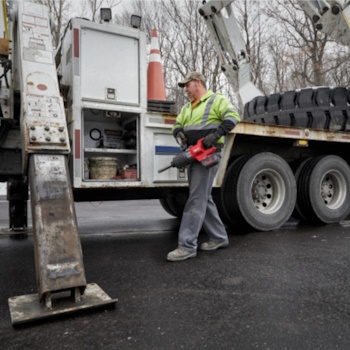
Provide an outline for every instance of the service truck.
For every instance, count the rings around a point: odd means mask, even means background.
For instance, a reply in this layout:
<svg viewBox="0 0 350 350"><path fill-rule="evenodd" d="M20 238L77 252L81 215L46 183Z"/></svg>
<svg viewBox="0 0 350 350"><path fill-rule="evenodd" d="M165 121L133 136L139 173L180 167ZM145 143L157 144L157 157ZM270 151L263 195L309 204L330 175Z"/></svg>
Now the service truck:
<svg viewBox="0 0 350 350"><path fill-rule="evenodd" d="M112 200L158 198L167 212L180 217L187 197L186 170L174 168L158 173L181 150L172 136L172 127L176 118L170 101L147 101L147 68L146 35L138 29L119 26L110 22L96 23L80 18L70 20L55 55L51 44L50 17L46 6L28 1L11 1L7 13L3 0L2 13L4 38L0 40L0 51L2 67L0 98L0 181L8 181L10 226L14 231L25 229L27 225L26 208L29 183L32 217L38 294L9 299L12 321L16 324L73 310L116 302L94 284L87 285L73 201ZM222 217L228 226L238 227L244 225L263 231L273 230L284 224L292 216L320 223L336 223L347 217L350 211L350 141L348 113L349 92L346 87L318 87L264 96L250 81L249 58L235 19L231 1L209 1L201 7L200 12L210 31L214 45L222 61L222 68L245 104L244 120L226 137L219 171L214 181L213 194ZM347 45L350 41L347 17L350 11L347 1L300 1L300 3L320 29ZM57 309L54 296L70 293L74 304Z"/></svg>

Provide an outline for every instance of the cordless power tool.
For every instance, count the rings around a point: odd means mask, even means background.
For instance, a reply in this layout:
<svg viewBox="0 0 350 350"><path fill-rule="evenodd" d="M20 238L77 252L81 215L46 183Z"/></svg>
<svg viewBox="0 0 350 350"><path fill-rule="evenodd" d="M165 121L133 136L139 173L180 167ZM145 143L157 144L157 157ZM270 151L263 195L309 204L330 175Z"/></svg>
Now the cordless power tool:
<svg viewBox="0 0 350 350"><path fill-rule="evenodd" d="M209 168L215 165L219 162L219 157L213 153L217 150L214 146L208 149L205 149L202 143L203 137L195 145L191 146L183 152L176 155L168 166L165 167L158 170L158 174L172 167L181 168L186 166L196 161L200 163L207 168Z"/></svg>

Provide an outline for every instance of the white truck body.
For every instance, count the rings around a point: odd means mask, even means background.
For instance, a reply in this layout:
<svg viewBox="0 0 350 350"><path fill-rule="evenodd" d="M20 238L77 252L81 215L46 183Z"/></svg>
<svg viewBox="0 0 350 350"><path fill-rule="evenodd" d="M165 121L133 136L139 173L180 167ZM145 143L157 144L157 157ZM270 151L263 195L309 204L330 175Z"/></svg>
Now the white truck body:
<svg viewBox="0 0 350 350"><path fill-rule="evenodd" d="M147 111L147 70L146 41L144 33L132 28L123 27L112 24L98 24L82 19L72 19L64 35L59 52L58 74L63 76L60 83L69 87L67 98L67 122L72 143L71 168L74 188L127 187L159 187L177 184L181 186L186 180L186 174L181 170L174 168L163 174L158 174L158 169L169 163L174 155L181 152L171 133L174 116ZM117 179L105 181L97 179L91 179L87 170L91 157L116 157L119 170L128 165L136 165L137 176L133 179ZM126 148L122 138L128 125L135 124L136 132L136 147Z"/></svg>

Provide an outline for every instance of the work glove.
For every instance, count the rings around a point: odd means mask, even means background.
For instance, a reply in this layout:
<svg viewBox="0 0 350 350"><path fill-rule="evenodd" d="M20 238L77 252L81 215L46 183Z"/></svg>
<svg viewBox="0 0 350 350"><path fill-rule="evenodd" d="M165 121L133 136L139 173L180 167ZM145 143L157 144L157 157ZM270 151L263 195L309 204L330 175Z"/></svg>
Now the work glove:
<svg viewBox="0 0 350 350"><path fill-rule="evenodd" d="M216 132L209 134L203 138L202 144L205 149L209 149L209 148L213 147L220 138L221 136L217 133L219 132Z"/></svg>
<svg viewBox="0 0 350 350"><path fill-rule="evenodd" d="M185 150L187 147L187 139L183 131L179 131L176 136L176 140L178 144L179 144L182 150Z"/></svg>

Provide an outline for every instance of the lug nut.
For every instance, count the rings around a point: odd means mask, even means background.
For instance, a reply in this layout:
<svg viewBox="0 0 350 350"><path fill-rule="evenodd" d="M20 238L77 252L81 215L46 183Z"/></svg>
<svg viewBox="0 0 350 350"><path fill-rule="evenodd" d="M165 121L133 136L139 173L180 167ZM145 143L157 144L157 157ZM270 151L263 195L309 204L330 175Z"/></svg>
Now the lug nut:
<svg viewBox="0 0 350 350"><path fill-rule="evenodd" d="M50 142L51 140L51 138L50 137L46 137L46 141Z"/></svg>
<svg viewBox="0 0 350 350"><path fill-rule="evenodd" d="M31 139L32 141L36 141L36 137L34 136L32 136Z"/></svg>
<svg viewBox="0 0 350 350"><path fill-rule="evenodd" d="M63 128L62 126L57 129L61 132L65 131L64 130L64 126Z"/></svg>
<svg viewBox="0 0 350 350"><path fill-rule="evenodd" d="M47 126L45 126L45 131L49 131L51 129Z"/></svg>
<svg viewBox="0 0 350 350"><path fill-rule="evenodd" d="M60 140L61 142L65 142L65 138L61 137Z"/></svg>
<svg viewBox="0 0 350 350"><path fill-rule="evenodd" d="M34 131L35 130L35 126L33 125L29 128Z"/></svg>

